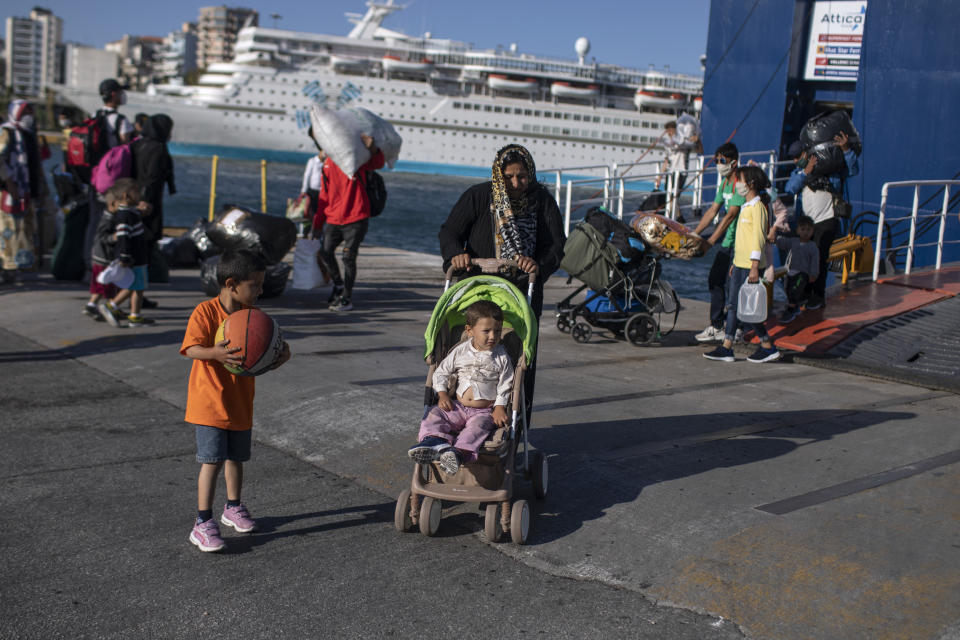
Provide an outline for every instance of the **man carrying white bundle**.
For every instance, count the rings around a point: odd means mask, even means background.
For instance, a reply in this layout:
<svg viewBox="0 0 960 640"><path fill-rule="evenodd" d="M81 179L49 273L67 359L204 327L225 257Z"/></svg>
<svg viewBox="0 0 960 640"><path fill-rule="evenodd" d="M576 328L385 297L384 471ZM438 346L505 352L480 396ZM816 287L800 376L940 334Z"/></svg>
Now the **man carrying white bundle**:
<svg viewBox="0 0 960 640"><path fill-rule="evenodd" d="M330 311L348 311L352 309L352 291L356 276L356 260L359 247L368 229L371 207L367 189L368 172L383 168L385 161L384 154L376 145L374 139L365 134L360 134L363 144L370 153L370 159L358 168L352 177L343 172L328 154L321 169L322 187L318 195L318 204L313 220L312 229L313 237L323 236L320 258L333 280L334 287L328 301ZM342 252L343 270L342 276L335 254L337 248L342 242L344 246Z"/></svg>

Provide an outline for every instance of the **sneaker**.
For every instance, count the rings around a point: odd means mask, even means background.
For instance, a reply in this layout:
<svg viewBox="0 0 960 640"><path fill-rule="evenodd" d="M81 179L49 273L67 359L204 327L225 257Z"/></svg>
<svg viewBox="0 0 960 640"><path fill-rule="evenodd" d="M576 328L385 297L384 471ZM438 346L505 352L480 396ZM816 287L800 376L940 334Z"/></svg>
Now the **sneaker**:
<svg viewBox="0 0 960 640"><path fill-rule="evenodd" d="M101 315L96 303L87 303L83 310L83 314L88 316L94 319L101 319Z"/></svg>
<svg viewBox="0 0 960 640"><path fill-rule="evenodd" d="M156 308L160 305L157 301L149 299L144 297L142 301L142 307L146 309L151 309Z"/></svg>
<svg viewBox="0 0 960 640"><path fill-rule="evenodd" d="M131 327L139 326L143 326L150 325L155 323L154 319L145 317L140 315L134 315L130 314L132 315L128 315L126 319Z"/></svg>
<svg viewBox="0 0 960 640"><path fill-rule="evenodd" d="M451 476L456 475L460 467L460 457L458 452L451 447L439 455L438 464L445 473Z"/></svg>
<svg viewBox="0 0 960 640"><path fill-rule="evenodd" d="M213 518L203 522L195 524L188 540L204 552L214 552L221 551L226 546L220 535L219 527Z"/></svg>
<svg viewBox="0 0 960 640"><path fill-rule="evenodd" d="M419 443L413 446L408 449L408 457L420 464L428 464L437 460L442 452L452 447L445 439L434 436L428 436Z"/></svg>
<svg viewBox="0 0 960 640"><path fill-rule="evenodd" d="M231 526L237 531L241 533L252 532L255 528L255 522L251 517L246 507L241 502L240 506L232 507L225 505L221 520L223 524Z"/></svg>
<svg viewBox="0 0 960 640"><path fill-rule="evenodd" d="M343 297L341 296L329 306L329 311L339 312L343 312L352 310L353 306L349 298Z"/></svg>
<svg viewBox="0 0 960 640"><path fill-rule="evenodd" d="M341 296L343 292L343 287L334 285L330 294L327 300L327 304L330 305L334 304Z"/></svg>
<svg viewBox="0 0 960 640"><path fill-rule="evenodd" d="M97 308L101 316L112 326L116 328L121 327L120 320L121 316L119 310L114 307L107 302L98 303Z"/></svg>
<svg viewBox="0 0 960 640"><path fill-rule="evenodd" d="M787 308L783 313L779 319L779 324L787 324L791 322L799 316L799 309L794 307L795 308Z"/></svg>
<svg viewBox="0 0 960 640"><path fill-rule="evenodd" d="M723 328L719 329L709 325L701 332L695 335L696 340L700 342L711 342L723 339L724 335Z"/></svg>
<svg viewBox="0 0 960 640"><path fill-rule="evenodd" d="M779 360L781 356L780 352L775 347L767 348L760 346L754 353L747 358L748 362L758 363L769 362Z"/></svg>
<svg viewBox="0 0 960 640"><path fill-rule="evenodd" d="M733 350L722 345L711 351L703 353L703 357L711 360L727 362L735 362L735 356Z"/></svg>
<svg viewBox="0 0 960 640"><path fill-rule="evenodd" d="M813 294L808 300L805 306L805 310L816 310L822 308L824 305L824 300L820 296Z"/></svg>
<svg viewBox="0 0 960 640"><path fill-rule="evenodd" d="M734 344L744 344L744 333L742 328L738 328L735 333L734 341L733 339Z"/></svg>

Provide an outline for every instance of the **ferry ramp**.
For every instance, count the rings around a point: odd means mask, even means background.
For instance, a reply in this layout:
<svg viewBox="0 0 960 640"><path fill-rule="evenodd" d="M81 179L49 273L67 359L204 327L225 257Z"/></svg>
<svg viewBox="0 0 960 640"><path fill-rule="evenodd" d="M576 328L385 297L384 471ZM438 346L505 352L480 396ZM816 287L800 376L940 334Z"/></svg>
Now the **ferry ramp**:
<svg viewBox="0 0 960 640"><path fill-rule="evenodd" d="M602 334L581 345L553 326L550 308L574 287L557 277L548 283L541 339L531 441L549 456L550 495L535 507L532 537L528 546L491 545L517 561L551 575L605 583L662 605L706 613L733 623L753 638L948 638L960 628L960 431L957 427L960 397L948 391L787 362L760 365L706 362L692 336L705 324L707 304L685 299L678 329L655 347L637 348ZM261 305L281 323L294 355L287 365L257 380L255 438L392 500L409 481L411 467L404 450L414 441L422 408L422 333L441 286L438 257L366 246L361 251L354 312L336 315L323 309L327 291L292 291ZM188 314L203 297L195 271L174 271L171 284L155 286L149 295L160 302L154 327L120 331L78 315L87 293L80 287L39 278L23 287L0 291L0 325L58 356L73 359L137 388L147 397L183 408L189 364L177 352ZM467 505L447 508L440 528L466 545L484 545L481 514ZM437 540L391 531L376 543L428 550ZM178 447L189 451L193 435L185 426ZM256 455L247 468L252 487L259 472ZM749 346L736 347L742 359Z"/></svg>

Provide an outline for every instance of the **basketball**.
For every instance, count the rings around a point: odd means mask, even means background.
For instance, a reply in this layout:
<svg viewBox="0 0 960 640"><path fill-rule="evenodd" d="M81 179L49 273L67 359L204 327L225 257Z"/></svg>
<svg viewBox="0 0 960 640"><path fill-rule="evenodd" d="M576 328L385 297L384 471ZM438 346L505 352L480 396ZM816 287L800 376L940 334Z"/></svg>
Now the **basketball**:
<svg viewBox="0 0 960 640"><path fill-rule="evenodd" d="M275 320L259 309L243 309L228 316L219 326L215 340L218 343L225 339L229 340L228 348L240 347L241 351L237 354L243 358L240 366L224 365L227 370L236 375L245 376L256 376L268 371L281 356L284 343L281 330Z"/></svg>

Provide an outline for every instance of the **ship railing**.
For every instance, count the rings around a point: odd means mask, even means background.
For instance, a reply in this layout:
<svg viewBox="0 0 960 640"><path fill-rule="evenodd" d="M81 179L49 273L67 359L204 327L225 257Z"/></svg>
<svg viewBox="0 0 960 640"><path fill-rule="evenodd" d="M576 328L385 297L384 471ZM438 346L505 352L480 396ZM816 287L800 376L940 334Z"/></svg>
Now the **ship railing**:
<svg viewBox="0 0 960 640"><path fill-rule="evenodd" d="M715 190L719 183L719 179L711 183L707 183L704 179L708 169L713 163L714 155L697 155L692 158L693 170L697 173L694 183L692 208L699 209L703 206L703 195L706 190ZM772 184L775 183L776 166L787 162L777 163L777 150L761 150L757 151L740 152L738 165L742 166L753 160L765 170ZM757 158L766 158L758 162Z"/></svg>
<svg viewBox="0 0 960 640"><path fill-rule="evenodd" d="M627 198L628 186L635 185L641 189L629 189L630 197L647 195L654 192L646 188L659 178L664 179L669 179L669 174L655 173L626 177L622 176L599 178L568 179L566 183L563 204L565 233L569 234L573 213L584 206L598 204L610 211L618 218L622 220L624 216L624 203ZM574 200L575 189L595 187L595 194L590 197ZM610 194L601 197L604 192Z"/></svg>
<svg viewBox="0 0 960 640"><path fill-rule="evenodd" d="M914 181L900 181L884 183L882 187L880 207L877 224L877 231L872 278L875 282L878 278L883 253L893 253L906 249L904 268L905 274L910 274L916 248L937 246L935 270L941 270L944 244L958 244L960 240L944 240L946 223L949 216L950 198L951 187L960 186L960 180L916 180ZM891 189L913 188L913 198L909 216L888 219L888 211L898 207L887 204ZM908 240L905 244L894 247L887 247L885 251L881 251L886 223L909 219L910 223ZM922 187L940 187L943 191L942 205L939 211L924 213L920 206L920 191ZM918 221L939 218L938 241L919 243L916 236Z"/></svg>
<svg viewBox="0 0 960 640"><path fill-rule="evenodd" d="M611 177L611 165L598 164L596 165L589 165L559 168L553 169L537 170L540 175L555 174L554 185L554 196L559 205L561 201L563 186L563 173L569 174L573 172L603 170L605 181ZM604 184L604 202L608 201L609 197L609 185L606 181Z"/></svg>

